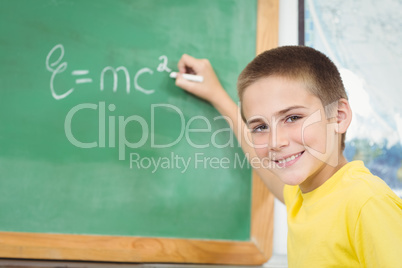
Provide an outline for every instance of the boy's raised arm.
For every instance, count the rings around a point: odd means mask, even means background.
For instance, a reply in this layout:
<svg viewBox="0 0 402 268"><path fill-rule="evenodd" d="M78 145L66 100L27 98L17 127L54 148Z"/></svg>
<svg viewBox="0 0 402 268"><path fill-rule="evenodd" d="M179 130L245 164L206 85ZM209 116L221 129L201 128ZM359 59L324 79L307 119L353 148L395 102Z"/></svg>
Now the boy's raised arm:
<svg viewBox="0 0 402 268"><path fill-rule="evenodd" d="M244 152L250 159L257 157L248 135L245 124L241 118L238 107L234 101L230 97L223 88L210 63L207 59L197 59L184 53L178 63L179 73L176 79L176 85L188 92L209 102L217 109L220 114L226 118L241 145ZM253 167L273 194L282 202L284 202L283 191L284 183L278 178L266 169L253 165ZM187 73L200 75L204 77L204 82L194 82L186 80L180 74Z"/></svg>

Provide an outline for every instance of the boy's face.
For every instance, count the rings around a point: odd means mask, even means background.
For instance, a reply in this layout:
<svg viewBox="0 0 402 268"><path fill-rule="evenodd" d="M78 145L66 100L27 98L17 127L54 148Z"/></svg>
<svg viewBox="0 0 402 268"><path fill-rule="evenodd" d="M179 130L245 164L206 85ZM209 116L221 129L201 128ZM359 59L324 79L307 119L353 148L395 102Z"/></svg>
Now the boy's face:
<svg viewBox="0 0 402 268"><path fill-rule="evenodd" d="M299 185L303 192L311 191L320 185L334 173L334 168L337 164L339 153L339 139L335 130L337 125L335 117L328 121L325 114L324 108L319 98L309 92L301 82L280 77L270 76L259 80L247 88L243 95L243 113L246 119L246 123L250 131L257 156L261 160L262 166L269 169L281 179L285 184L294 185Z"/></svg>

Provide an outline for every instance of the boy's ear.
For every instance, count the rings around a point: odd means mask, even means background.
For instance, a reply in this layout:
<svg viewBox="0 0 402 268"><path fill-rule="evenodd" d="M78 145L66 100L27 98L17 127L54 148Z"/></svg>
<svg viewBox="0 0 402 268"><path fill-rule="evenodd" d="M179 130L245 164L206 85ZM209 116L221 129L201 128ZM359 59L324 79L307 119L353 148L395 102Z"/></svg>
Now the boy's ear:
<svg viewBox="0 0 402 268"><path fill-rule="evenodd" d="M351 108L347 99L341 98L338 102L337 115L337 119L338 127L337 132L341 134L345 133L347 130L351 122L352 118L352 113Z"/></svg>

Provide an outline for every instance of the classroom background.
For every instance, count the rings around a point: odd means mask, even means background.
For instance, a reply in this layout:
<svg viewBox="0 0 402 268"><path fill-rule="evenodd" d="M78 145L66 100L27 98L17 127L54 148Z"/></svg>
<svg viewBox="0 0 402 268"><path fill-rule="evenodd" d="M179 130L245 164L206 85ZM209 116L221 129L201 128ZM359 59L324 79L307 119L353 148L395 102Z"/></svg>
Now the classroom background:
<svg viewBox="0 0 402 268"><path fill-rule="evenodd" d="M263 50L282 45L305 45L313 47L328 55L339 68L355 115L347 134L345 154L348 160L362 159L374 174L379 176L402 198L402 109L399 104L402 92L398 79L402 64L401 32L402 16L402 3L398 1L352 0L272 0L164 1L89 1L57 0L19 1L1 0L0 5L0 69L0 121L3 126L0 131L0 264L28 267L55 267L61 263L73 267L101 267L112 261L117 268L132 263L165 263L198 264L260 265L266 267L286 267L286 213L284 205L275 200L244 161L244 156L224 121L212 107L176 88L168 73L174 70L182 52L210 59L222 83L233 99L237 99L235 85L236 76L254 56ZM190 132L202 128L202 133Z"/></svg>

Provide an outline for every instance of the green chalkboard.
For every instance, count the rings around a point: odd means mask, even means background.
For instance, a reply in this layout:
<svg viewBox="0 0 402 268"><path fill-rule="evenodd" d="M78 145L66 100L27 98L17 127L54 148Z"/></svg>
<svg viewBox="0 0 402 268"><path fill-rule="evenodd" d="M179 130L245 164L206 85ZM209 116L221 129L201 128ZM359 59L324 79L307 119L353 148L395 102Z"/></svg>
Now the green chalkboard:
<svg viewBox="0 0 402 268"><path fill-rule="evenodd" d="M236 99L236 76L255 55L256 17L256 1L244 0L192 1L180 0L86 1L60 0L1 0L0 8L0 231L75 234L246 240L250 238L251 173L237 142L228 125L211 106L176 87L168 72L177 69L177 62L183 53L209 58L224 86L232 97Z"/></svg>

